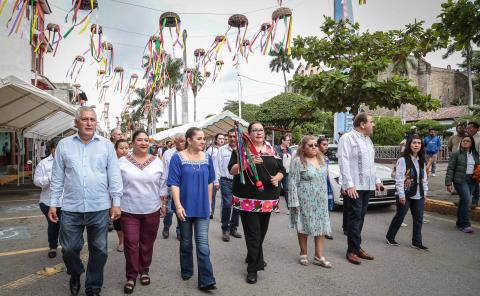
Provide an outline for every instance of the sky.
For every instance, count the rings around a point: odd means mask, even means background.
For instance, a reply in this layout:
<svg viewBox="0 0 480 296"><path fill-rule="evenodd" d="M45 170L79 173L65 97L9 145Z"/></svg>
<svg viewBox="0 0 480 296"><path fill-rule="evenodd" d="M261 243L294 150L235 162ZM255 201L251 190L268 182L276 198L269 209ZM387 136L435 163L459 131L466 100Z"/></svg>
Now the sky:
<svg viewBox="0 0 480 296"><path fill-rule="evenodd" d="M258 31L260 24L271 20L271 14L278 6L277 0L245 0L241 1L221 0L99 0L99 7L94 13L91 21L103 26L104 39L112 43L114 47L114 65L125 68L124 85L128 83L129 76L134 73L142 77L141 60L148 37L158 31L160 14L164 11L174 11L180 15L182 29L186 29L188 33L187 46L188 66L193 68L193 52L195 48L209 49L215 35L223 35L228 27L227 22L229 15L239 13L245 14L250 22L247 34L249 38ZM233 54L224 49L220 58L226 62L220 76L215 82L208 81L197 95L197 121L210 114L220 113L227 100L236 100L240 97L238 73L249 78L241 78L242 101L259 104L282 92L284 83L282 73L272 73L268 67L271 57L257 52L250 54L248 63L242 62L237 71L232 62ZM353 0L354 20L360 23L361 29L370 31L398 29L415 20L425 20L425 26L431 26L440 12L441 0L368 0L366 5L359 6L358 1ZM333 0L284 0L283 5L293 9L293 36L320 36L320 27L325 15L333 17ZM75 56L83 54L88 48L89 30L80 35L78 29L61 42L56 56L47 55L45 66L45 74L52 82L70 82L66 74ZM89 103L97 105L98 112L104 109L98 102L99 93L95 86L98 66L87 53L86 62L78 78L78 82L89 98ZM65 15L71 4L71 0L48 0L53 11L46 21L60 24L64 33L68 28L70 23L65 23ZM111 126L115 127L115 117L119 115L125 105L124 94L113 92L113 87L107 92L107 100L110 104L109 117ZM450 65L454 68L462 60L458 53L446 60L441 58L442 52L437 52L427 56L427 60L434 66L443 67ZM190 90L189 97L190 121L193 121L193 96ZM157 127L164 127L168 117L166 109L159 121ZM177 97L178 118L181 122L181 93ZM181 51L176 47L175 56L181 58ZM234 43L235 34L231 34L229 43ZM281 35L284 28L282 23L277 34ZM294 61L295 69L300 62ZM161 99L166 93L159 93ZM293 70L287 77L293 76ZM5 12L0 21L5 19Z"/></svg>

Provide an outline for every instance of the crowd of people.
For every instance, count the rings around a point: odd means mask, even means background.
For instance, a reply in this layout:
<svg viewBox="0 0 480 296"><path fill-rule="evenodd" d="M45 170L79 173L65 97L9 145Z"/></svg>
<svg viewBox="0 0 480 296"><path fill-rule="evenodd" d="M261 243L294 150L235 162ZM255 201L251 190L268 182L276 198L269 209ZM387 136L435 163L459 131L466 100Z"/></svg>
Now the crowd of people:
<svg viewBox="0 0 480 296"><path fill-rule="evenodd" d="M162 237L168 238L174 212L177 218L176 236L179 242L180 277L187 282L194 274L193 243L195 238L198 289L206 291L216 289L216 281L210 256L209 233L210 220L214 214L216 191L221 193L221 221L222 241L229 242L231 236L240 239L239 224L241 220L246 249L246 281L250 284L257 283L257 274L266 267L263 244L267 235L271 213L279 209L279 196L285 196L289 218L288 226L296 231L299 245L298 262L303 265L310 264L307 248L308 236L313 237L315 245L314 255L310 263L329 269L333 266L324 255L324 238L333 239L330 214L333 204L331 180L328 174L328 139L304 135L295 152L291 148L291 135L282 136L280 145L273 147L265 138L265 127L259 122L250 123L247 133L252 145L251 165L255 166L262 189L245 171L246 164L240 164L237 148L237 131L231 128L226 135L217 134L211 147L207 147L204 132L195 126L176 136L164 147L151 147L148 134L141 130L134 132L129 146L119 130L112 131L110 141L96 134L97 119L94 110L88 107L80 107L75 115L76 134L50 146L51 154L38 164L33 182L41 188L40 208L47 218L49 251L47 256L54 259L60 242L67 272L70 276L70 290L72 295L78 295L81 286L80 277L86 269L79 256L84 244L83 233L87 232L89 257L86 270L85 293L89 295L99 295L103 284L104 269L107 259L107 236L110 222L118 235L117 250L125 254L125 276L124 293L133 294L138 279L141 285L149 285L153 250L163 217ZM365 260L374 260L374 256L365 250L362 240L362 231L370 197L377 191L385 190L381 180L376 177L374 148L371 138L374 128L373 117L363 112L355 116L352 130L342 135L338 142L338 157L340 172L338 180L344 200L343 228L347 238L346 259L357 266ZM424 140L414 132L406 140L404 152L395 165L395 178L397 193L396 212L385 235L388 245L398 245L395 238L409 209L413 217L412 248L428 251L422 240L422 230L424 206L428 193L428 164L434 162L440 146L432 129ZM470 133L478 129L478 124L469 124L470 134L464 134L464 126L457 126L458 134L450 139L449 146L452 151L445 180L448 191L456 190L460 196L457 227L465 233L473 233L468 216L472 196L479 187L474 172L479 162L475 139Z"/></svg>

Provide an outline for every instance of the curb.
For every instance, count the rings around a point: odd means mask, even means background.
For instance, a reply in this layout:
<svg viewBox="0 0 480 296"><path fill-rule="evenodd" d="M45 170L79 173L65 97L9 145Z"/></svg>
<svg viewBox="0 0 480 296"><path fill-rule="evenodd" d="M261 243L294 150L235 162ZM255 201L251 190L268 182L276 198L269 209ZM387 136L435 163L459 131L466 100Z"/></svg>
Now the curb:
<svg viewBox="0 0 480 296"><path fill-rule="evenodd" d="M456 216L457 214L457 206L456 206L451 202L444 201L432 199L428 199L425 204L425 210L431 212L433 212L445 215L451 215ZM470 211L469 215L471 220L476 221L480 221L480 208L478 207L475 209Z"/></svg>
<svg viewBox="0 0 480 296"><path fill-rule="evenodd" d="M4 185L9 183L16 182L18 177L17 175L5 175L1 177L0 178L0 185ZM32 176L32 172L30 171L25 171L24 173L26 178L27 177ZM20 175L20 178L22 178L22 175Z"/></svg>

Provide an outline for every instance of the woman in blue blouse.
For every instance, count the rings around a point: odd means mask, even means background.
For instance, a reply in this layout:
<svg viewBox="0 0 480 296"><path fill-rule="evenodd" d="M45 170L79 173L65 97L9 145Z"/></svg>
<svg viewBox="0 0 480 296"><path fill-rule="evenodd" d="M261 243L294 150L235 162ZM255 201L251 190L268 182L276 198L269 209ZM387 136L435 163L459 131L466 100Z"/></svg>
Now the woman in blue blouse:
<svg viewBox="0 0 480 296"><path fill-rule="evenodd" d="M200 290L209 290L216 289L212 265L210 259L210 252L208 240L208 235L212 197L213 183L215 179L215 174L212 159L204 152L205 146L205 142L204 133L196 127L192 127L186 131L186 149L174 155L170 163L167 185L171 187L173 200L177 215L180 221L180 234L181 232L180 251L181 275L183 280L189 280L193 275L193 248L192 235L194 231L196 245L198 272L198 286Z"/></svg>

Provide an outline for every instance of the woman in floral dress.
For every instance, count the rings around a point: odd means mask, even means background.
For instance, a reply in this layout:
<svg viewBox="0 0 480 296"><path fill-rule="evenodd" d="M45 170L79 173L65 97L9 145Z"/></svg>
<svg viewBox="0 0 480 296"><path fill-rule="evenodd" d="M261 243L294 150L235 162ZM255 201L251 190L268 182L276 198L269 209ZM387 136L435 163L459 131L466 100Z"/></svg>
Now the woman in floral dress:
<svg viewBox="0 0 480 296"><path fill-rule="evenodd" d="M247 248L247 257L245 261L248 262L246 282L254 285L257 281L257 271L264 270L265 264L262 245L268 229L271 212L278 207L278 201L280 190L279 185L285 173L281 159L275 155L275 151L272 146L265 142L265 133L263 125L258 122L252 122L248 128L249 136L258 154L252 157L257 171L259 179L263 185L263 190L257 188L252 179L245 173L240 171L236 150L233 150L228 167L231 173L234 176L232 190L234 208L240 210L240 214ZM245 178L245 185L240 182L240 173L243 173Z"/></svg>
<svg viewBox="0 0 480 296"><path fill-rule="evenodd" d="M308 265L307 244L308 235L315 237L315 255L312 263L329 269L332 266L330 262L326 261L323 255L324 236L331 234L331 229L328 208L328 194L327 187L328 169L323 155L317 148L317 144L316 139L312 136L304 136L296 155L291 164L290 171L289 189L290 227L297 230L300 252L299 262L303 265Z"/></svg>

